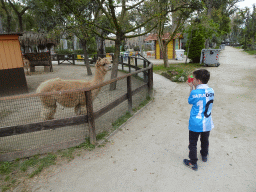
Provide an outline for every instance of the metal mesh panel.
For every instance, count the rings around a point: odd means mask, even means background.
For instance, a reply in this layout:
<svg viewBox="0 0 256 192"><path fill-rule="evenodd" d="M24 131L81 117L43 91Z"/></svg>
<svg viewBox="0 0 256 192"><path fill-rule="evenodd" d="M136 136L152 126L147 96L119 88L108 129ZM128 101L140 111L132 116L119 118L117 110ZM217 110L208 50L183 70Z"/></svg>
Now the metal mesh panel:
<svg viewBox="0 0 256 192"><path fill-rule="evenodd" d="M52 145L56 143L62 143L66 141L74 140L83 139L88 135L88 129L85 123L81 125L64 127L53 130L45 130L22 134L4 137L0 137L0 149L1 153L6 152L10 152L26 150L36 149ZM0 117L0 123L1 127L7 127L35 123L43 121L43 119L41 116L42 104L38 96L31 97L18 99L4 100L0 101L0 110L1 108ZM57 109L54 118L58 119L75 116L74 112L74 108L65 108L57 103Z"/></svg>

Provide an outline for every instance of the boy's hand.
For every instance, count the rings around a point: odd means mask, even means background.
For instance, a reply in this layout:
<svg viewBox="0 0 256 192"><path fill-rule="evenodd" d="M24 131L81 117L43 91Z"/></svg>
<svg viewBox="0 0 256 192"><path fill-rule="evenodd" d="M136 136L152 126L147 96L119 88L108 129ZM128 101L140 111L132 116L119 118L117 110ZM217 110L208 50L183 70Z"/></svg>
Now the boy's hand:
<svg viewBox="0 0 256 192"><path fill-rule="evenodd" d="M191 82L190 84L188 81L186 83L191 87L189 88L193 89L193 83Z"/></svg>
<svg viewBox="0 0 256 192"><path fill-rule="evenodd" d="M190 90L189 95L190 97L190 94L193 89L193 83L192 82L190 83L187 81L186 83L190 86Z"/></svg>

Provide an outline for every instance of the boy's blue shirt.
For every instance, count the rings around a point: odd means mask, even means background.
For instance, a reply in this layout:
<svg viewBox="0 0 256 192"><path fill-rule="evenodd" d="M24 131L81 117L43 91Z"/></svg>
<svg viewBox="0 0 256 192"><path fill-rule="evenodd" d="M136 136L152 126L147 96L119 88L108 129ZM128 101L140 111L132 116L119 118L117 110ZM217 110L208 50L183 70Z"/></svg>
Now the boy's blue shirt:
<svg viewBox="0 0 256 192"><path fill-rule="evenodd" d="M211 129L215 127L214 126L211 115L213 102L214 98L214 90L211 88L206 84L201 84L196 87L196 90L192 90L188 99L188 103L193 105L191 109L189 123L189 130L195 132L202 132L211 131Z"/></svg>

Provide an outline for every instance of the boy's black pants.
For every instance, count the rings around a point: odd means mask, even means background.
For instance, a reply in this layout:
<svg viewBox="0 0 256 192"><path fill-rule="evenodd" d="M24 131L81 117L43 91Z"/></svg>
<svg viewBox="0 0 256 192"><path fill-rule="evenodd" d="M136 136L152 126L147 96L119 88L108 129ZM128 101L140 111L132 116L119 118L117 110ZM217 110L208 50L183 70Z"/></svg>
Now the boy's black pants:
<svg viewBox="0 0 256 192"><path fill-rule="evenodd" d="M208 155L209 139L210 131L206 132L197 132L189 131L189 155L190 161L192 164L196 164L198 159L197 156L197 143L199 135L200 135L201 147L200 153L202 156L206 156Z"/></svg>

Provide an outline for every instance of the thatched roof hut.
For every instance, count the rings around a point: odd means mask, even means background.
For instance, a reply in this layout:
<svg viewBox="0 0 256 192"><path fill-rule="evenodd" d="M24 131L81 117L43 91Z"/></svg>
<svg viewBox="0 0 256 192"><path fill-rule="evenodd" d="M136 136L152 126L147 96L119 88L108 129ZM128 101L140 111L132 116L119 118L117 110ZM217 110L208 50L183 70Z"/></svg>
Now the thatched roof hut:
<svg viewBox="0 0 256 192"><path fill-rule="evenodd" d="M24 32L22 37L21 35L19 38L19 40L22 48L23 48L26 53L29 47L32 51L33 49L33 47L36 47L40 50L47 48L49 51L52 46L57 45L57 40L53 38L47 36L47 33L43 33L33 32L29 31L31 32Z"/></svg>

